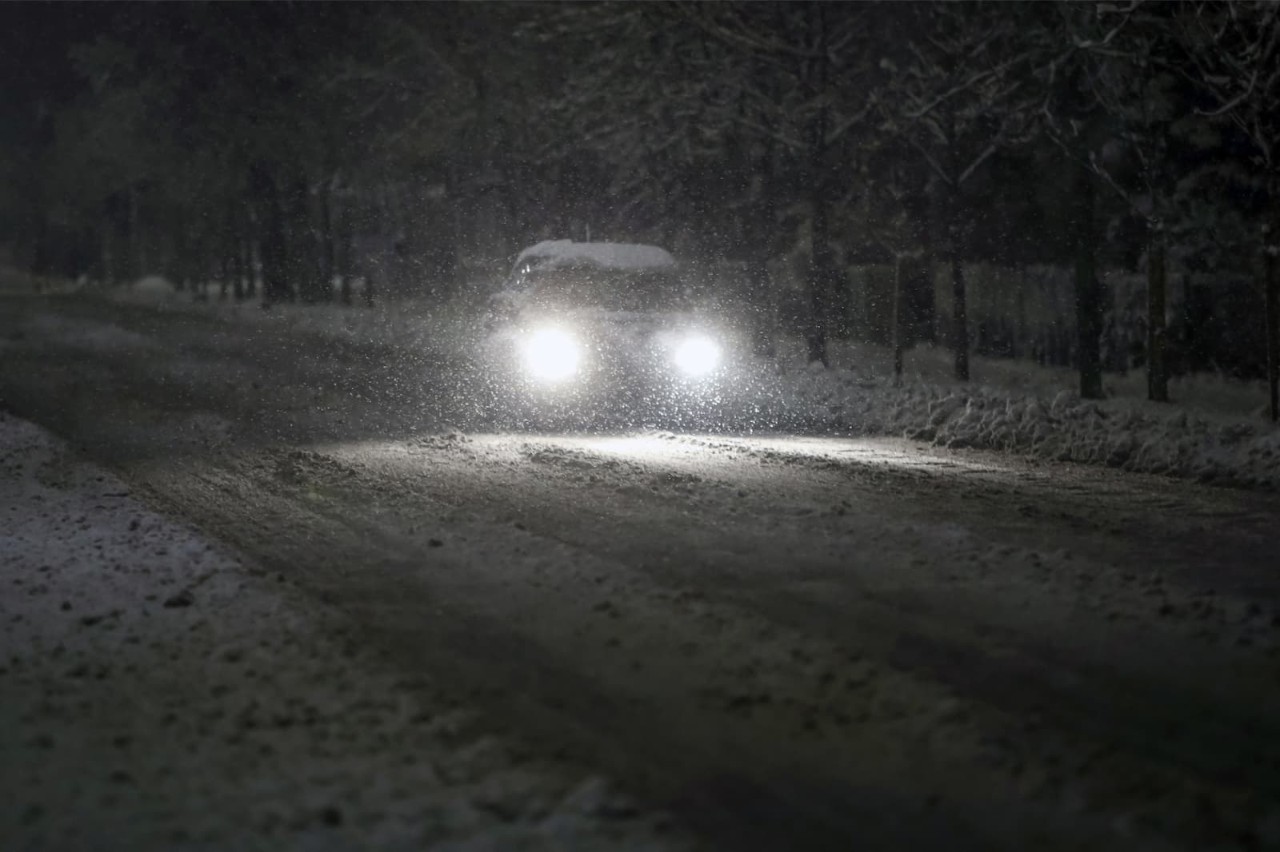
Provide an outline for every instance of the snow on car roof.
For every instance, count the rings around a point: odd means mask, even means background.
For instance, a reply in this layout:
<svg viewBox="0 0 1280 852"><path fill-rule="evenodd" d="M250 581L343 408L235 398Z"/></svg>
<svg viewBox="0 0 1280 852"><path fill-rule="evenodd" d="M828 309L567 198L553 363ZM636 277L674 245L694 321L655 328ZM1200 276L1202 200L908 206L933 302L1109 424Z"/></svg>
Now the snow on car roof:
<svg viewBox="0 0 1280 852"><path fill-rule="evenodd" d="M532 262L539 268L545 269L587 262L609 269L668 269L676 266L676 261L669 252L659 247L639 244L600 242L575 242L571 240L544 241L523 250L517 258L514 266L518 269L527 262Z"/></svg>

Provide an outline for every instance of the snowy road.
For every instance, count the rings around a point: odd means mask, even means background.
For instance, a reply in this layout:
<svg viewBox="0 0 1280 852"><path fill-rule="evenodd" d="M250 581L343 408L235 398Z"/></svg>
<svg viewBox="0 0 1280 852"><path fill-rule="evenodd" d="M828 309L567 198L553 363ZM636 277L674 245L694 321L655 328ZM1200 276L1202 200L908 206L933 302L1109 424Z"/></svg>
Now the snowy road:
<svg viewBox="0 0 1280 852"><path fill-rule="evenodd" d="M611 777L652 805L669 809L718 848L1012 849L1277 848L1280 830L1280 498L1098 469L1021 462L995 453L950 453L897 439L693 436L666 432L584 435L486 434L459 390L473 381L465 358L270 333L262 326L70 298L51 302L0 300L0 403L57 433L140 488L158 509L185 517L266 571L284 573L321 609L341 611L357 641L407 674L429 677L504 736Z"/></svg>

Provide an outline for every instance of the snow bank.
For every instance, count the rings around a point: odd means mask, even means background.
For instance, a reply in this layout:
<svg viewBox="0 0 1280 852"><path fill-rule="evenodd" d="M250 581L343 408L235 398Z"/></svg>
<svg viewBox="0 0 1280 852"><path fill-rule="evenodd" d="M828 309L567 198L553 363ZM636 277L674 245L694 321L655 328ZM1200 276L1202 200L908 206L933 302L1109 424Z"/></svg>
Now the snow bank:
<svg viewBox="0 0 1280 852"><path fill-rule="evenodd" d="M1177 406L1161 409L1131 400L1088 401L1064 390L1049 394L980 386L959 388L917 382L895 389L889 382L849 370L796 369L785 372L779 385L783 409L801 414L806 428L867 434L898 435L950 448L976 448L1009 451L1046 459L1104 465L1128 470L1196 479L1200 481L1280 489L1280 428L1248 421L1198 415Z"/></svg>
<svg viewBox="0 0 1280 852"><path fill-rule="evenodd" d="M380 300L371 307L332 304L308 306L298 305L277 305L265 312L255 303L210 303L206 310L237 318L247 324L271 330L275 334L298 334L380 346L409 353L440 355L471 351L477 344L480 332L475 320L457 306L437 307L423 300Z"/></svg>
<svg viewBox="0 0 1280 852"><path fill-rule="evenodd" d="M164 277L152 275L144 277L132 283L129 287L129 294L137 298L163 300L175 294L177 290L174 284Z"/></svg>
<svg viewBox="0 0 1280 852"><path fill-rule="evenodd" d="M138 350L153 349L157 346L151 339L108 322L81 318L72 318L51 314L43 314L33 318L28 325L30 332L45 338L57 341L64 345L93 352L108 352L124 350Z"/></svg>
<svg viewBox="0 0 1280 852"><path fill-rule="evenodd" d="M94 283L84 274L75 279L51 276L37 275L0 262L0 293L42 294L47 295L73 293L94 287Z"/></svg>

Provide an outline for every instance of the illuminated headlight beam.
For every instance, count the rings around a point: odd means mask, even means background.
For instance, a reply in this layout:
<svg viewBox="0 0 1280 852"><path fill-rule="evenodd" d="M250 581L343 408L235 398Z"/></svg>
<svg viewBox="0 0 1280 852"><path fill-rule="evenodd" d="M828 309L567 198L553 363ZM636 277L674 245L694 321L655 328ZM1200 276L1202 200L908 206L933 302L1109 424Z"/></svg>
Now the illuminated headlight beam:
<svg viewBox="0 0 1280 852"><path fill-rule="evenodd" d="M679 371L689 377L702 377L711 373L720 365L722 354L720 346L709 337L698 335L686 339L677 346L673 355L674 363Z"/></svg>
<svg viewBox="0 0 1280 852"><path fill-rule="evenodd" d="M572 335L560 328L543 328L535 331L524 341L522 354L525 368L534 378L550 382L564 381L577 373L581 357L580 346Z"/></svg>

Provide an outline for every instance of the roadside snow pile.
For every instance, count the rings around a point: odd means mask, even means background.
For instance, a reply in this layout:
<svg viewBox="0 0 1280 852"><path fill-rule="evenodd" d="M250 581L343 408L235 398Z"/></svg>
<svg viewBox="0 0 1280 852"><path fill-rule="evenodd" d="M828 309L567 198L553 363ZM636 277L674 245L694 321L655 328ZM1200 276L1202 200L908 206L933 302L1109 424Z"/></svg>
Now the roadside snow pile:
<svg viewBox="0 0 1280 852"><path fill-rule="evenodd" d="M240 302L214 298L207 301L195 300L191 292L180 291L164 278L151 277L138 280L130 287L106 291L105 296L113 301L144 306L150 309L181 314L211 316L225 321L270 331L274 335L310 335L325 339L399 349L408 352L442 354L465 351L477 344L478 322L463 305L456 303L440 306L421 299L380 300L371 307L362 305L279 303L266 310L257 299Z"/></svg>
<svg viewBox="0 0 1280 852"><path fill-rule="evenodd" d="M176 293L176 288L172 282L165 278L153 275L144 277L134 282L127 290L130 295L144 300L153 299L159 300L168 298Z"/></svg>
<svg viewBox="0 0 1280 852"><path fill-rule="evenodd" d="M107 321L84 318L70 318L52 314L41 314L30 321L27 327L28 332L41 338L55 340L64 345L93 352L111 352L123 350L145 350L157 348L154 341L142 335L129 331Z"/></svg>
<svg viewBox="0 0 1280 852"><path fill-rule="evenodd" d="M1211 419L1174 407L1158 412L1132 401L1089 401L1064 391L1048 396L984 387L961 388L919 384L895 388L885 382L845 370L817 371L804 370L787 377L786 407L807 413L809 427L866 434L898 435L951 448L977 448L1018 452L1041 458L1111 466L1127 470L1176 476L1210 482L1280 489L1280 428Z"/></svg>
<svg viewBox="0 0 1280 852"><path fill-rule="evenodd" d="M10 293L52 295L68 294L90 289L97 284L83 274L76 279L39 275L0 262L0 293Z"/></svg>
<svg viewBox="0 0 1280 852"><path fill-rule="evenodd" d="M449 354L468 351L477 338L476 322L456 305L438 307L419 300L378 301L372 308L354 308L337 305L301 306L265 311L249 306L241 306L242 315L250 322L297 330L306 333L360 343L371 343L414 353Z"/></svg>

